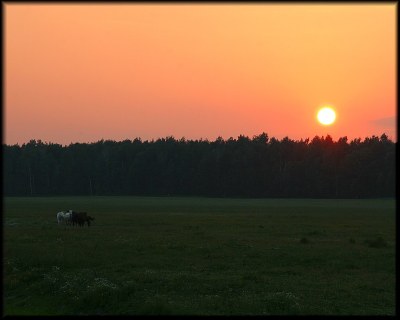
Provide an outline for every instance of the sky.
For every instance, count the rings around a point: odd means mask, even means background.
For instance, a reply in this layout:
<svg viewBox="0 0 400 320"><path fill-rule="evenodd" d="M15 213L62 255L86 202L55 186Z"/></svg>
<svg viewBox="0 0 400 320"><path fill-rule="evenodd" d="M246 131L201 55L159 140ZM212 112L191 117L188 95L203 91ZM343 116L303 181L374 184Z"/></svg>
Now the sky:
<svg viewBox="0 0 400 320"><path fill-rule="evenodd" d="M345 136L350 140L384 133L397 142L396 45L396 3L332 4L227 3L223 4L168 3L82 4L55 4L3 3L4 71L3 144L23 144L33 139L66 145L77 142L94 142L102 139L119 141L138 138L148 140L171 136L177 138L214 140L220 136L225 139L242 135L252 137L263 132L278 139L286 137L296 140L329 135L335 140ZM329 127L317 122L317 111L325 105L331 105L336 111L336 121Z"/></svg>

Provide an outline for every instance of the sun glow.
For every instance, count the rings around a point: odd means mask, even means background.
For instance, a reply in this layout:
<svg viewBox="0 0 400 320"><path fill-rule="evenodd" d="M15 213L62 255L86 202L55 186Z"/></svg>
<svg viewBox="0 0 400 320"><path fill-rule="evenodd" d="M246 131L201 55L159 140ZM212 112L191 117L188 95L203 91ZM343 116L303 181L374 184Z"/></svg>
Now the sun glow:
<svg viewBox="0 0 400 320"><path fill-rule="evenodd" d="M336 114L334 110L330 107L324 107L318 111L317 118L320 123L324 125L330 125L334 122L336 118Z"/></svg>

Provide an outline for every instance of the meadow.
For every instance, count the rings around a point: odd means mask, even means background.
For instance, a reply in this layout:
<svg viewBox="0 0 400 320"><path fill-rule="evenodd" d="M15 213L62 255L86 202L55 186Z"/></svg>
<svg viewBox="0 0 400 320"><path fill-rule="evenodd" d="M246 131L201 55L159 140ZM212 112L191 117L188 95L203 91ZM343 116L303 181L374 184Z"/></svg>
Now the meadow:
<svg viewBox="0 0 400 320"><path fill-rule="evenodd" d="M4 197L3 203L3 315L250 315L395 315L395 199L355 200L183 198L167 197L66 197L30 198ZM66 227L57 225L56 212L70 209L87 212L96 219L91 227Z"/></svg>

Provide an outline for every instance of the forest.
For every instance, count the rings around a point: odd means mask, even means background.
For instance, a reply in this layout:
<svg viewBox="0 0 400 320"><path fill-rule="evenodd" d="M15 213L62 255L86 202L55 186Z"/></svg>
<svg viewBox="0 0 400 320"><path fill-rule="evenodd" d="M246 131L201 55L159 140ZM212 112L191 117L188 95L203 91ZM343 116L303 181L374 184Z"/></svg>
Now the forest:
<svg viewBox="0 0 400 320"><path fill-rule="evenodd" d="M102 140L92 143L73 143L64 146L59 144L33 140L21 145L3 145L3 196L60 196L67 195L98 196L121 195L156 196L190 196L260 198L376 198L395 197L395 162L396 144L385 135L348 140L346 136L334 141L330 135L309 139L293 140L287 137L280 140L263 133L250 138L243 135L225 140L219 136L215 141L177 139L172 136L149 141L138 138L122 141Z"/></svg>

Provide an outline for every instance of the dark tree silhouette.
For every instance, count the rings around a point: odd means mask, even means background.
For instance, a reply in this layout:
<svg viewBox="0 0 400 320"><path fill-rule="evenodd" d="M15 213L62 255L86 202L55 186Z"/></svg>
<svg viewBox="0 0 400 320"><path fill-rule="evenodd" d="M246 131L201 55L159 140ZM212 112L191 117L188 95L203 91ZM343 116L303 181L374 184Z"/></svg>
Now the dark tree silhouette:
<svg viewBox="0 0 400 320"><path fill-rule="evenodd" d="M280 140L262 133L251 138L243 135L225 140L219 137L214 141L177 139L170 137L149 141L143 141L139 138L118 142L109 140L92 143L76 143L65 146L33 140L26 144L18 145L3 145L3 184L5 196L97 195L209 196L214 197L293 197L316 198L354 198L395 197L395 157L396 143L392 142L386 135L366 137L363 141L359 138L348 142L347 137L342 137L335 141L329 136L296 141L286 137Z"/></svg>

